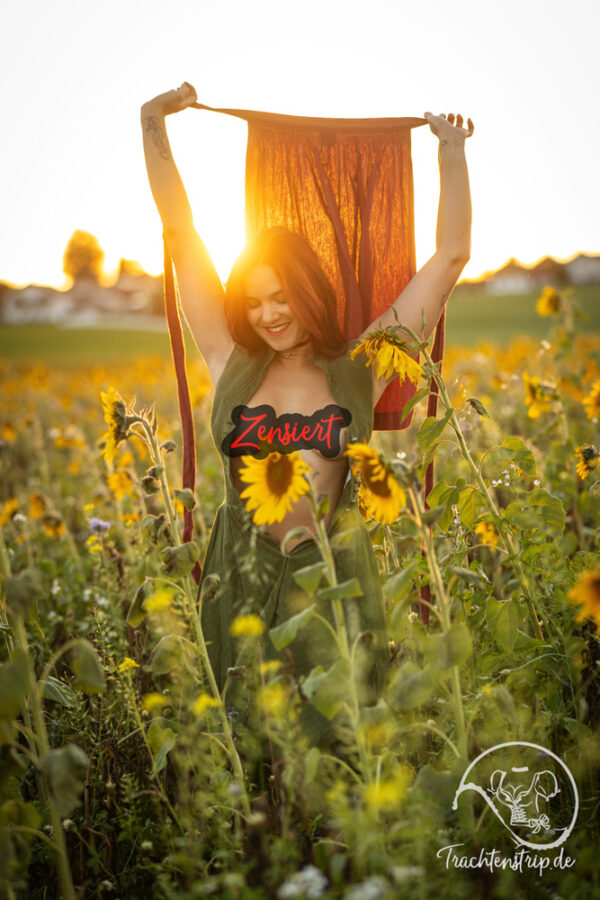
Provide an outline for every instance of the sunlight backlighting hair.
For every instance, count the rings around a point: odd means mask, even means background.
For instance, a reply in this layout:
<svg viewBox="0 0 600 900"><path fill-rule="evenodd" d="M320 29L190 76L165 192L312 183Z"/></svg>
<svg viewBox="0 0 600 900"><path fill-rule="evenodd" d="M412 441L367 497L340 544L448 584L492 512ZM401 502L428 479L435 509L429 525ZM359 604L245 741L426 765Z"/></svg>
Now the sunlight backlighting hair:
<svg viewBox="0 0 600 900"><path fill-rule="evenodd" d="M259 231L251 237L233 266L226 285L225 311L230 332L235 342L253 352L257 352L266 346L250 326L247 316L246 289L246 279L250 272L260 264L271 265L281 282L286 299L294 315L302 327L310 334L315 351L323 356L331 358L341 355L346 347L346 342L337 319L337 304L335 292L320 264L318 257L306 238L283 227L276 226Z"/></svg>

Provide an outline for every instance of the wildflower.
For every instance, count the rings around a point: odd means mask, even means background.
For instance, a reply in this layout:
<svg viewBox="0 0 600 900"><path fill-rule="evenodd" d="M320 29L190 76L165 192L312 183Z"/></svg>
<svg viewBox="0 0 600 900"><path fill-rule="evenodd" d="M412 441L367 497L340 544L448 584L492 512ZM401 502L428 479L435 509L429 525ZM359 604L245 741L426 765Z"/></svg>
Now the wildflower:
<svg viewBox="0 0 600 900"><path fill-rule="evenodd" d="M349 353L352 360L360 353L364 354L367 358L367 366L376 365L376 373L378 378L389 379L395 373L403 379L407 378L415 384L418 384L421 374L421 365L405 352L406 342L397 337L391 330L381 330L371 332Z"/></svg>
<svg viewBox="0 0 600 900"><path fill-rule="evenodd" d="M220 705L219 700L207 694L201 694L194 702L192 706L192 710L196 716L200 716L209 708L215 708Z"/></svg>
<svg viewBox="0 0 600 900"><path fill-rule="evenodd" d="M541 382L537 376L531 376L531 378L525 370L522 375L525 392L525 402L528 407L528 418L537 419L544 413L551 411L553 406L553 402L557 399L556 389L552 385Z"/></svg>
<svg viewBox="0 0 600 900"><path fill-rule="evenodd" d="M171 608L173 599L173 592L165 589L159 589L144 601L144 608L150 613L157 613Z"/></svg>
<svg viewBox="0 0 600 900"><path fill-rule="evenodd" d="M370 783L365 788L364 798L367 805L373 809L377 810L383 808L393 808L404 799L412 776L412 770L406 766L399 766L392 778L386 780L382 780Z"/></svg>
<svg viewBox="0 0 600 900"><path fill-rule="evenodd" d="M46 507L45 501L42 495L38 493L32 493L29 497L29 515L31 519L36 519L40 518L44 515Z"/></svg>
<svg viewBox="0 0 600 900"><path fill-rule="evenodd" d="M98 534L92 534L86 539L86 544L90 553L95 554L101 554L103 551L103 546L97 535Z"/></svg>
<svg viewBox="0 0 600 900"><path fill-rule="evenodd" d="M101 519L97 517L92 517L89 521L90 528L92 532L101 533L107 531L110 527L110 522Z"/></svg>
<svg viewBox="0 0 600 900"><path fill-rule="evenodd" d="M254 614L243 615L236 617L231 624L230 629L230 634L235 637L258 637L264 633L266 626L264 621Z"/></svg>
<svg viewBox="0 0 600 900"><path fill-rule="evenodd" d="M278 672L282 665L281 660L268 660L260 664L260 676L267 676L276 672Z"/></svg>
<svg viewBox="0 0 600 900"><path fill-rule="evenodd" d="M110 387L107 392L101 392L101 397L105 421L109 427L109 431L103 435L104 446L101 453L109 463L113 461L118 444L127 438L129 426L125 402L114 388Z"/></svg>
<svg viewBox="0 0 600 900"><path fill-rule="evenodd" d="M42 526L47 536L53 538L63 536L66 532L66 528L62 520L57 515L46 515L42 521Z"/></svg>
<svg viewBox="0 0 600 900"><path fill-rule="evenodd" d="M546 317L558 314L561 306L561 298L558 292L552 286L546 286L536 304L536 312L542 317Z"/></svg>
<svg viewBox="0 0 600 900"><path fill-rule="evenodd" d="M286 880L280 887L277 894L278 900L295 900L295 898L301 898L301 900L318 900L322 895L328 883L327 879L318 868L312 865L308 865L303 869L296 873Z"/></svg>
<svg viewBox="0 0 600 900"><path fill-rule="evenodd" d="M406 507L406 499L405 494L395 478L388 470L384 462L376 451L365 443L353 443L345 452L350 459L353 466L355 477L360 472L361 486L359 493L359 503L366 508L368 516L383 524L391 524L398 516L401 509Z"/></svg>
<svg viewBox="0 0 600 900"><path fill-rule="evenodd" d="M568 595L569 602L574 605L583 607L576 616L576 621L581 622L590 617L596 624L597 628L597 632L600 636L600 569L590 572L585 572L579 580L569 592Z"/></svg>
<svg viewBox="0 0 600 900"><path fill-rule="evenodd" d="M144 695L142 702L142 709L152 713L155 709L160 709L169 703L169 699L164 695L156 692L152 692Z"/></svg>
<svg viewBox="0 0 600 900"><path fill-rule="evenodd" d="M270 524L283 521L286 514L302 495L306 494L310 488L309 481L303 476L311 470L297 451L289 454L271 453L262 460L251 456L242 456L244 466L240 471L240 479L249 484L240 495L246 502L246 508L250 512L254 509L253 518L255 525Z"/></svg>
<svg viewBox="0 0 600 900"><path fill-rule="evenodd" d="M135 523L140 518L139 513L135 512L131 513L124 513L121 517L124 524L129 527Z"/></svg>
<svg viewBox="0 0 600 900"><path fill-rule="evenodd" d="M18 502L16 498L12 498L3 503L0 513L0 527L2 527L8 523L12 519L13 515L17 510L19 506Z"/></svg>
<svg viewBox="0 0 600 900"><path fill-rule="evenodd" d="M481 542L491 547L497 546L499 542L499 537L493 523L481 522L475 526L474 531L480 538Z"/></svg>
<svg viewBox="0 0 600 900"><path fill-rule="evenodd" d="M107 476L108 485L114 496L119 500L120 500L132 493L134 485L131 477L126 471L118 470L118 471L111 473Z"/></svg>
<svg viewBox="0 0 600 900"><path fill-rule="evenodd" d="M136 661L129 657L125 657L124 661L119 664L118 669L119 673L123 673L128 672L136 668L139 668L139 665Z"/></svg>
<svg viewBox="0 0 600 900"><path fill-rule="evenodd" d="M576 472L580 479L585 479L592 471L598 467L600 459L600 453L596 447L591 445L583 445L576 448L575 453L577 460Z"/></svg>
<svg viewBox="0 0 600 900"><path fill-rule="evenodd" d="M383 900L388 894L388 883L382 876L376 875L369 877L364 881L352 886L344 894L344 900Z"/></svg>
<svg viewBox="0 0 600 900"><path fill-rule="evenodd" d="M585 408L588 419L593 420L600 417L600 380L594 381L594 383L588 396L584 398L582 402Z"/></svg>
<svg viewBox="0 0 600 900"><path fill-rule="evenodd" d="M276 718L281 718L284 714L288 706L288 700L287 693L283 686L277 682L272 682L262 686L259 691L259 701L263 711Z"/></svg>
<svg viewBox="0 0 600 900"><path fill-rule="evenodd" d="M0 437L8 443L15 443L17 436L17 432L13 425L7 422L3 422L0 428Z"/></svg>

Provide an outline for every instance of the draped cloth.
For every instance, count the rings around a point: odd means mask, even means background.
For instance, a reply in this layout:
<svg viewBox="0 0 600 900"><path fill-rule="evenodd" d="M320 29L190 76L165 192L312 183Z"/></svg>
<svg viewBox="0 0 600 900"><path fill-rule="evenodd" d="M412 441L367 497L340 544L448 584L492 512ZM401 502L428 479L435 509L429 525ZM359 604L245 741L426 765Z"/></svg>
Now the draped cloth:
<svg viewBox="0 0 600 900"><path fill-rule="evenodd" d="M427 122L420 118L331 119L290 116L249 110L217 109L194 103L195 108L228 114L248 121L245 194L247 236L267 226L283 226L308 238L335 290L338 304L338 318L348 341L356 337L389 308L416 272L414 231L411 129ZM195 457L193 434L184 423L188 420L183 342L173 336L179 322L170 259L165 249L165 300L173 350L176 363L183 428L184 486L194 489ZM386 389L375 408L374 428L378 430L406 429L412 422L412 412L401 422L403 406L416 390L408 380L395 379ZM445 312L437 325L432 357L439 362L443 354ZM428 416L435 415L437 400L434 381L428 404ZM433 485L433 467L431 463L426 474L425 497ZM184 540L191 538L191 513L184 523ZM422 597L421 618L428 620L428 596Z"/></svg>

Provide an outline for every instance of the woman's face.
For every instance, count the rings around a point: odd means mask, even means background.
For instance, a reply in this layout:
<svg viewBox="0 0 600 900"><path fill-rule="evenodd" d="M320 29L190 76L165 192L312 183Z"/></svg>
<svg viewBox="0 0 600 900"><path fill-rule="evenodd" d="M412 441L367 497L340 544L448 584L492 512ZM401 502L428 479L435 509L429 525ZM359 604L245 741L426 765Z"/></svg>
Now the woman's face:
<svg viewBox="0 0 600 900"><path fill-rule="evenodd" d="M248 322L259 337L275 350L280 351L289 350L299 343L305 341L309 336L308 332L300 325L287 302L280 280L272 267L265 264L259 264L248 276L246 282L246 301Z"/></svg>

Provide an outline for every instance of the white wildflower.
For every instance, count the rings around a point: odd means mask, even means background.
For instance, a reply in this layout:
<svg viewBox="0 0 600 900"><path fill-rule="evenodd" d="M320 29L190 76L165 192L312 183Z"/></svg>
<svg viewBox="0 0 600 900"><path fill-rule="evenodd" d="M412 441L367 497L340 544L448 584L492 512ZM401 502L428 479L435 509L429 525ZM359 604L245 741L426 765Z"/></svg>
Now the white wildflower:
<svg viewBox="0 0 600 900"><path fill-rule="evenodd" d="M314 866L309 865L286 880L280 887L277 895L279 900L295 900L295 898L301 898L301 900L318 900L321 896L327 885L327 880L320 870Z"/></svg>
<svg viewBox="0 0 600 900"><path fill-rule="evenodd" d="M344 900L382 900L385 896L388 886L386 880L380 876L373 876L352 887L343 894Z"/></svg>

